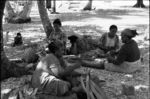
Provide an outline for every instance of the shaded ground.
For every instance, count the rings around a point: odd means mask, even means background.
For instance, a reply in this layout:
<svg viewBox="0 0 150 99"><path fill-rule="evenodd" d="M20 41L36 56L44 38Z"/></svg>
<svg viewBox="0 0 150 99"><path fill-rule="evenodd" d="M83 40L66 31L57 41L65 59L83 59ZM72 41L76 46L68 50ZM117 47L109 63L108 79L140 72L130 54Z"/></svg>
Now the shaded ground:
<svg viewBox="0 0 150 99"><path fill-rule="evenodd" d="M130 75L119 73L110 72L103 70L101 70L91 69L91 74L96 75L101 79L106 80L106 84L104 88L106 92L110 97L110 99L127 99L123 96L117 96L120 92L121 88L121 83L124 82L129 85L133 85L136 89L136 93L137 97L136 99L148 99L149 79L149 41L144 41L144 34L147 27L149 27L149 10L148 8L144 9L133 8L130 6L134 5L134 2L128 1L122 2L124 1L120 1L120 5L115 2L117 1L115 1L110 3L105 3L104 7L104 2L98 3L101 5L98 5L95 1L93 5L94 7L95 5L96 9L97 10L84 12L82 11L76 11L78 12L70 11L66 12L63 10L58 9L58 11L62 11L61 14L53 15L49 15L51 22L56 18L60 18L62 20L63 28L63 29L67 35L75 34L80 35L92 35L92 37L94 37L99 38L103 33L108 31L110 25L115 23L118 27L119 31L118 30L118 35L120 35L120 31L125 28L132 28L137 29L140 35L135 38L139 45L143 59L143 62L141 66L141 70L134 73ZM5 46L6 55L11 59L17 58L21 57L24 50L24 49L20 47L16 47L12 48L10 45L12 42L17 32L21 32L24 39L24 43L40 42L45 38L45 34L38 14L38 10L37 8L33 8L31 14L32 22L27 24L4 24L3 29L4 27L4 37L6 32L6 31L10 31L9 37L9 41ZM11 78L2 82L1 86L1 90L6 89L10 89L16 87L17 87L22 83L24 78L26 78L26 76L25 76L21 78ZM138 88L141 84L142 86L143 87ZM147 1L146 4L147 6Z"/></svg>

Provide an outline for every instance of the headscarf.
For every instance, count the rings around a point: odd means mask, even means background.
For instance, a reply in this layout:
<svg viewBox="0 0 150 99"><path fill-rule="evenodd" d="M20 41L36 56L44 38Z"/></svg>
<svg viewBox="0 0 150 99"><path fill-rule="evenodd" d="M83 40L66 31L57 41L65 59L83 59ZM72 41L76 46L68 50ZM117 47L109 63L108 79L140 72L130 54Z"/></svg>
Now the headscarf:
<svg viewBox="0 0 150 99"><path fill-rule="evenodd" d="M53 24L57 24L61 26L62 26L60 19L55 19L53 23Z"/></svg>
<svg viewBox="0 0 150 99"><path fill-rule="evenodd" d="M56 40L48 44L48 49L53 53L57 50L61 48L63 45L60 41Z"/></svg>
<svg viewBox="0 0 150 99"><path fill-rule="evenodd" d="M138 35L137 31L136 30L128 29L124 29L121 34L124 35L129 36L127 37L132 38L136 36L137 35Z"/></svg>
<svg viewBox="0 0 150 99"><path fill-rule="evenodd" d="M77 41L78 37L76 35L72 35L68 37L68 41L69 39L71 43L75 43Z"/></svg>

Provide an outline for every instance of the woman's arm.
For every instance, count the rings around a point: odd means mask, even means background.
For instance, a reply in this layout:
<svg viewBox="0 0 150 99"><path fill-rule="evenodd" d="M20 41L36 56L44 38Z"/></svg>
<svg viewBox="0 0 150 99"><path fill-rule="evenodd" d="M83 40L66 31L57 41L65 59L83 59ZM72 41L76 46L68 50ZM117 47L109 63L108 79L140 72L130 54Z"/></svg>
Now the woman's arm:
<svg viewBox="0 0 150 99"><path fill-rule="evenodd" d="M72 72L76 69L81 67L81 64L80 63L76 63L70 66L68 66L63 70L65 71L60 72L59 75L61 77L63 77L71 75Z"/></svg>
<svg viewBox="0 0 150 99"><path fill-rule="evenodd" d="M62 56L61 58L59 58L60 65L64 68L68 67L67 66L67 64L63 58Z"/></svg>
<svg viewBox="0 0 150 99"><path fill-rule="evenodd" d="M89 67L93 68L104 69L104 61L102 62L90 61L82 60L82 66L85 67Z"/></svg>
<svg viewBox="0 0 150 99"><path fill-rule="evenodd" d="M119 39L118 35L116 35L115 48L115 50L118 50L119 48Z"/></svg>
<svg viewBox="0 0 150 99"><path fill-rule="evenodd" d="M64 42L68 41L67 40L67 37L65 33L61 32L60 35L60 40Z"/></svg>
<svg viewBox="0 0 150 99"><path fill-rule="evenodd" d="M105 49L103 50L107 49L105 47L106 37L107 33L106 33L102 35L100 39L99 48L101 49Z"/></svg>
<svg viewBox="0 0 150 99"><path fill-rule="evenodd" d="M124 46L122 46L118 53L117 58L116 59L110 56L107 58L108 62L112 63L116 65L120 65L121 64L125 61L127 55L126 51L127 53L126 47Z"/></svg>
<svg viewBox="0 0 150 99"><path fill-rule="evenodd" d="M80 61L76 60L75 63L68 65L64 59L63 58L63 57L59 59L61 65L64 69L65 70L59 73L59 74L61 77L69 75L76 69L80 67L81 67Z"/></svg>

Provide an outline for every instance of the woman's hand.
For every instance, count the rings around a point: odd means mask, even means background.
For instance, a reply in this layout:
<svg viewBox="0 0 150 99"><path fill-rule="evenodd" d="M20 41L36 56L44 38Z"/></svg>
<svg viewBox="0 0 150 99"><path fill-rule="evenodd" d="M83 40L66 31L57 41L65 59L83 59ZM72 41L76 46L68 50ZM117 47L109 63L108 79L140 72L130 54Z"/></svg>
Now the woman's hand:
<svg viewBox="0 0 150 99"><path fill-rule="evenodd" d="M111 50L110 53L112 55L116 53L116 50Z"/></svg>
<svg viewBox="0 0 150 99"><path fill-rule="evenodd" d="M73 63L81 63L81 58L77 57L74 57L69 59L68 58L68 62Z"/></svg>
<svg viewBox="0 0 150 99"><path fill-rule="evenodd" d="M109 63L113 63L111 62L115 59L113 57L109 56L108 55L107 60Z"/></svg>
<svg viewBox="0 0 150 99"><path fill-rule="evenodd" d="M81 67L81 61L77 61L75 64L75 67L76 65L78 69L79 68Z"/></svg>
<svg viewBox="0 0 150 99"><path fill-rule="evenodd" d="M114 56L118 55L117 54L116 50L112 50L106 53L106 57Z"/></svg>

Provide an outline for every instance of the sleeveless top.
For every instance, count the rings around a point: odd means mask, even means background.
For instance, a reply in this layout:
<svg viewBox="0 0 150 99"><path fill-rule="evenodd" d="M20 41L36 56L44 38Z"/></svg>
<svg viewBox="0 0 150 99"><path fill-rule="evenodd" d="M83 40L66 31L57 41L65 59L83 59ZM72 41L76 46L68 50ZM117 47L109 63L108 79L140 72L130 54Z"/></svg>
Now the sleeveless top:
<svg viewBox="0 0 150 99"><path fill-rule="evenodd" d="M109 37L107 33L105 46L108 47L114 47L115 46L116 36L112 38Z"/></svg>

